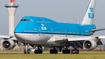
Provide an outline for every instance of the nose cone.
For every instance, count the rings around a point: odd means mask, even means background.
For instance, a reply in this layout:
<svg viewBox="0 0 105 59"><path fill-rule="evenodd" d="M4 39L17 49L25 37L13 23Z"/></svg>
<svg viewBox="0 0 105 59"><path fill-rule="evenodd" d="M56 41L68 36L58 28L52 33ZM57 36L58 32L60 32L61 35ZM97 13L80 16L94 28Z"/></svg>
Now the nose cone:
<svg viewBox="0 0 105 59"><path fill-rule="evenodd" d="M19 41L24 42L24 39L26 39L22 33L24 33L25 28L27 27L24 22L22 22L20 21L18 25L16 27L14 31L15 36Z"/></svg>
<svg viewBox="0 0 105 59"><path fill-rule="evenodd" d="M22 32L21 31L21 23L19 21L19 23L16 27L14 31L14 33Z"/></svg>
<svg viewBox="0 0 105 59"><path fill-rule="evenodd" d="M19 33L20 31L20 29L16 27L14 31L14 33Z"/></svg>

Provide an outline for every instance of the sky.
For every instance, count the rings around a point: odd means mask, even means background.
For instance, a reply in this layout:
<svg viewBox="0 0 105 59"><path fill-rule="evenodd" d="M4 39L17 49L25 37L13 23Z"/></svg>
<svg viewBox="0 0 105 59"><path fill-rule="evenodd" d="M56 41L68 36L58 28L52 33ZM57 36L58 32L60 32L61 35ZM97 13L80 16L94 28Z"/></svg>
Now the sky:
<svg viewBox="0 0 105 59"><path fill-rule="evenodd" d="M61 22L75 23L79 22L76 20L79 18L81 23L81 21L82 21L85 14L87 8L89 4L90 0L16 0L16 4L19 5L19 6L16 11L15 18L15 28L17 24L18 24L22 17L27 16L36 16L49 18L56 21ZM9 3L11 1L9 0L1 0L0 3L0 35L8 35L9 28L8 27L8 23L9 25L8 21L9 17L8 19L8 14L7 10L4 6L4 5ZM105 0L97 0L96 2L95 17L94 24L96 25L97 29L101 28L105 28L105 3L104 4ZM98 31L100 32L97 32L93 35L105 35L105 31ZM103 38L102 42L105 44L105 40Z"/></svg>

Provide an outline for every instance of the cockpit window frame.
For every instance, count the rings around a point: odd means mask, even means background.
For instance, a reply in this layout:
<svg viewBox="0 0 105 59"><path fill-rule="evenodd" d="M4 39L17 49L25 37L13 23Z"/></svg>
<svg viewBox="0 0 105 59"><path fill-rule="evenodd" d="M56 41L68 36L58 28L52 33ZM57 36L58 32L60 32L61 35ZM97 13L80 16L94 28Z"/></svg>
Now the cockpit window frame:
<svg viewBox="0 0 105 59"><path fill-rule="evenodd" d="M31 21L28 19L21 19L21 21Z"/></svg>

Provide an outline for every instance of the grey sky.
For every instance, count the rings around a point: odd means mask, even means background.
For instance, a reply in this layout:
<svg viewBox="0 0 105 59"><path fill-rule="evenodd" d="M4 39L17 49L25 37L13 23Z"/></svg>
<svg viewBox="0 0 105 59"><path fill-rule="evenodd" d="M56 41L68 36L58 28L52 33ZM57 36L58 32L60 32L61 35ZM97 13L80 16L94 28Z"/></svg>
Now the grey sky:
<svg viewBox="0 0 105 59"><path fill-rule="evenodd" d="M15 19L15 27L18 24L22 17L27 16L35 16L46 17L52 19L56 21L62 22L77 23L77 20L75 19L79 18L82 22L82 20L85 14L87 8L90 1L91 0L20 0L19 7L16 12ZM95 15L95 20L94 24L95 24L97 28L105 28L105 3L104 4L105 0L97 0L96 4ZM7 10L4 6L4 0L1 0L0 3L0 21L1 19L0 24L0 34L3 35L8 35L8 15ZM93 35L105 35L105 31L99 31L101 32L97 32ZM10 0L5 0L6 5L9 1ZM105 40L102 40L104 44Z"/></svg>

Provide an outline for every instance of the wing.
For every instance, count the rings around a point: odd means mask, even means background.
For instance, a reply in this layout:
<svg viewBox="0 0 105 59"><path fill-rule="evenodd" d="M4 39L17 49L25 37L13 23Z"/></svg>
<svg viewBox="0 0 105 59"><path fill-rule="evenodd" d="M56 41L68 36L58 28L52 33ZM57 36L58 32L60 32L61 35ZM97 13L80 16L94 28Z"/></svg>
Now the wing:
<svg viewBox="0 0 105 59"><path fill-rule="evenodd" d="M105 39L105 36L98 36L100 40L101 39Z"/></svg>
<svg viewBox="0 0 105 59"><path fill-rule="evenodd" d="M97 37L98 36L75 36L71 37L55 37L55 41L58 42L64 42L67 41L65 42L69 41L67 42L76 41L81 41L93 39Z"/></svg>
<svg viewBox="0 0 105 59"><path fill-rule="evenodd" d="M61 44L66 43L74 42L75 46L77 46L83 49L83 45L86 49L94 49L94 48L98 46L96 45L103 45L103 43L99 40L104 39L105 39L105 36L73 36L69 37L54 37L50 40L54 40L52 41L56 40L54 41ZM90 48L86 48L87 43L92 45L91 46ZM74 45L73 44L73 46L74 46Z"/></svg>
<svg viewBox="0 0 105 59"><path fill-rule="evenodd" d="M92 40L96 39L97 37L98 40L105 39L105 36L74 36L70 37L55 37L55 41L58 42L66 42L79 41Z"/></svg>
<svg viewBox="0 0 105 59"><path fill-rule="evenodd" d="M5 35L0 35L0 38L6 39L17 40L15 36Z"/></svg>
<svg viewBox="0 0 105 59"><path fill-rule="evenodd" d="M12 37L10 36L4 35L0 35L0 38L2 38L6 39Z"/></svg>
<svg viewBox="0 0 105 59"><path fill-rule="evenodd" d="M15 44L19 42L18 41L15 37L16 36L4 35L0 35L0 39L1 38L5 39L1 41L1 42L3 49L10 50L14 48L17 44Z"/></svg>

